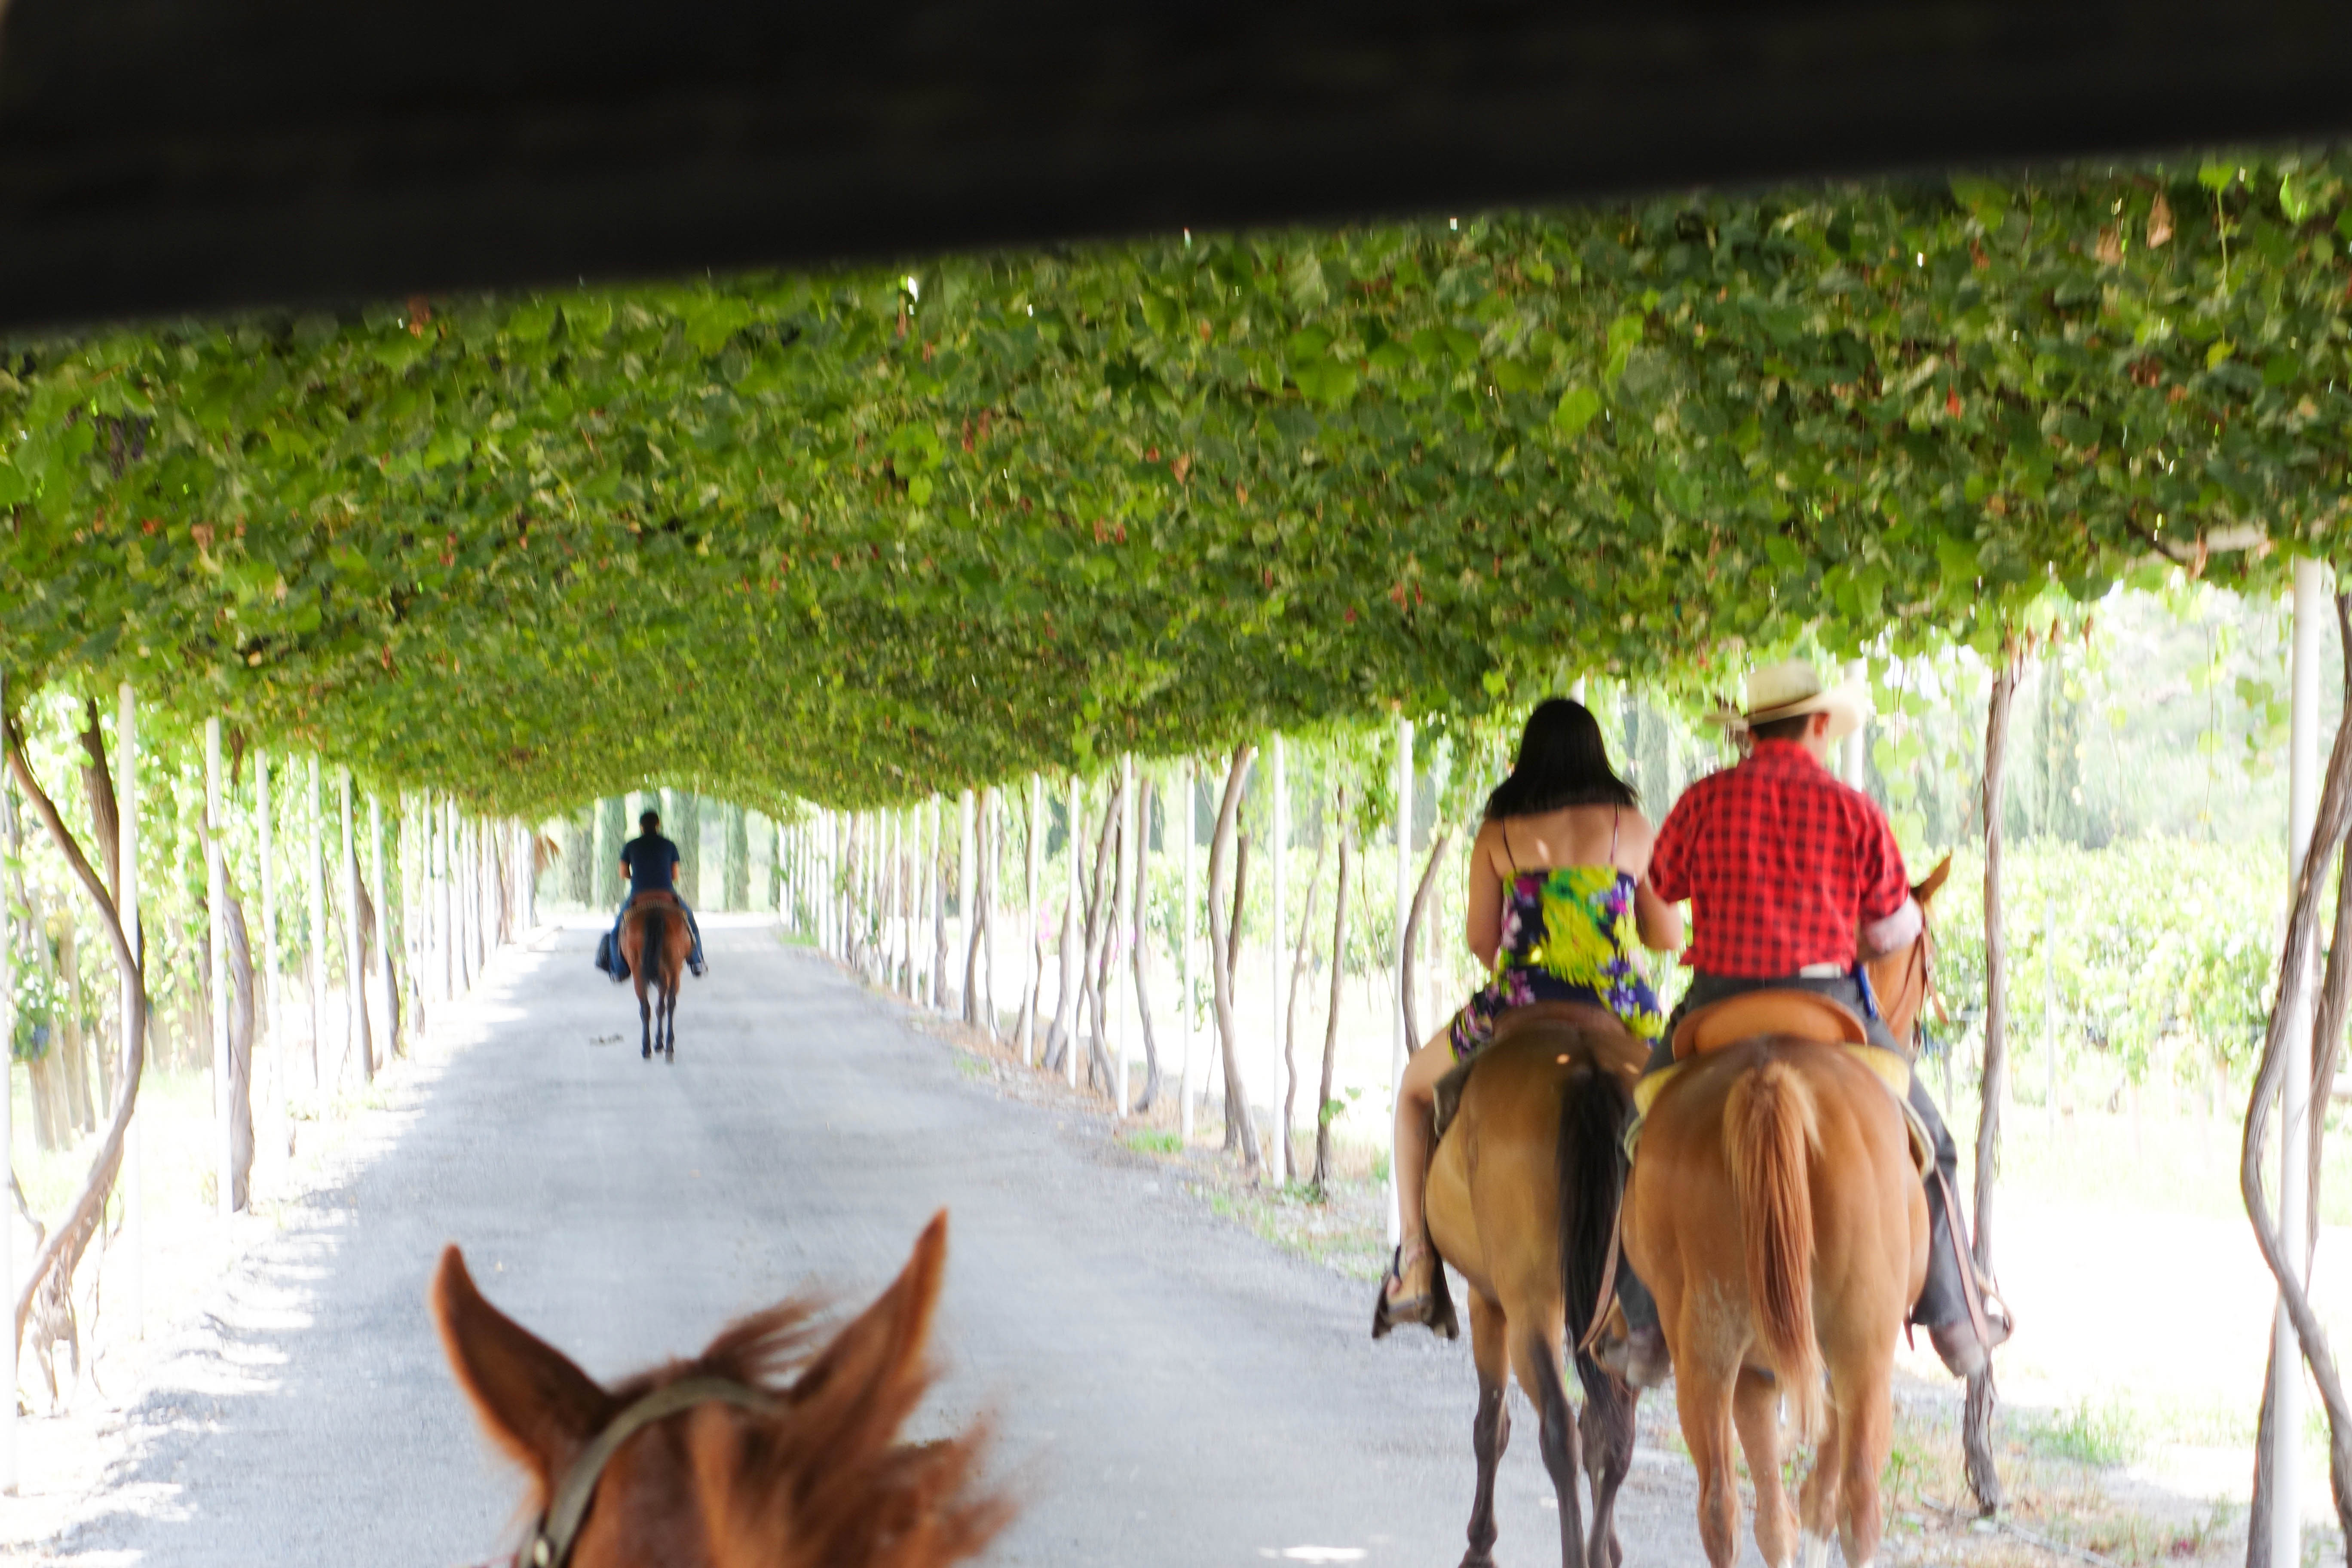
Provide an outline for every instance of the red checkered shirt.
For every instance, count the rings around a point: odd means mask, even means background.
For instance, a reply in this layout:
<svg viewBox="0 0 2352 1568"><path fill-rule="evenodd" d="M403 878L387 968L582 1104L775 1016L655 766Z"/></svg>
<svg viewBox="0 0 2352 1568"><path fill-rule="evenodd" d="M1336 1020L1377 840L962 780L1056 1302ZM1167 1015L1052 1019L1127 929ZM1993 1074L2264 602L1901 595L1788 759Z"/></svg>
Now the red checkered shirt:
<svg viewBox="0 0 2352 1568"><path fill-rule="evenodd" d="M1683 963L1705 973L1730 977L1788 977L1811 965L1855 962L1857 924L1884 919L1900 910L1911 892L1903 858L1884 814L1867 795L1836 779L1796 741L1762 740L1747 761L1693 784L1675 803L1658 833L1648 878L1665 901L1692 900L1694 938Z"/></svg>

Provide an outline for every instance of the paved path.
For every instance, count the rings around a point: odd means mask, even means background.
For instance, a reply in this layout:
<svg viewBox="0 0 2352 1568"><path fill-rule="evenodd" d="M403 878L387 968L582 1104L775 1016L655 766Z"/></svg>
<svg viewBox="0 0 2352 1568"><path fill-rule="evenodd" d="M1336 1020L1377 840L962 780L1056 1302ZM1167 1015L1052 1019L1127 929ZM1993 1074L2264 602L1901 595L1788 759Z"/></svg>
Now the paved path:
<svg viewBox="0 0 2352 1568"><path fill-rule="evenodd" d="M1084 1128L1080 1113L1018 1103L958 1069L956 1054L820 960L745 924L711 931L713 972L682 1004L675 1067L638 1061L634 1010L588 967L592 931L567 928L505 958L483 1008L490 1026L433 1082L400 1139L238 1269L211 1308L203 1342L130 1415L136 1453L111 1492L118 1504L59 1543L66 1560L92 1563L444 1565L478 1560L509 1536L516 1489L485 1449L447 1374L421 1304L425 1274L441 1243L457 1238L492 1299L604 1376L698 1348L727 1320L814 1279L859 1294L887 1279L927 1215L945 1205L954 1215L941 1345L950 1370L934 1418L997 1412L1000 1466L1025 1503L993 1562L1205 1566L1286 1560L1448 1566L1459 1560L1471 1483L1467 1350L1416 1337L1370 1344L1365 1289L1276 1250L1208 1213L1154 1167ZM1635 1563L1696 1560L1683 1470L1645 1452L1626 1501L1628 1558ZM1501 1484L1502 1556L1517 1565L1556 1562L1556 1525L1525 1406Z"/></svg>

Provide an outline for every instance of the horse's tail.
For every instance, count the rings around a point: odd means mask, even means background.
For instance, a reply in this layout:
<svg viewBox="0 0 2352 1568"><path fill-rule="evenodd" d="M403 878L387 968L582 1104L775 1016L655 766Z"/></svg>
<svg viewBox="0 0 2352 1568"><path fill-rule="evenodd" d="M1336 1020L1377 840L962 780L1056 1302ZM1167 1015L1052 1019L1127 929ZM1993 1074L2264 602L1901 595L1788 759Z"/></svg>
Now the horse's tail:
<svg viewBox="0 0 2352 1568"><path fill-rule="evenodd" d="M1559 1198L1558 1232L1563 1278L1568 1345L1581 1346L1601 1304L1600 1296L1609 1269L1624 1178L1620 1145L1631 1110L1631 1096L1622 1079L1582 1052L1563 1084L1555 1161ZM1594 1381L1606 1377L1587 1354L1577 1354L1578 1373L1590 1396L1597 1396Z"/></svg>
<svg viewBox="0 0 2352 1568"><path fill-rule="evenodd" d="M1724 1147L1745 1242L1747 1280L1752 1321L1790 1403L1801 1440L1818 1429L1822 1401L1822 1363L1815 1334L1811 1287L1815 1248L1809 1165L1819 1139L1815 1098L1801 1075L1785 1060L1768 1057L1760 1066L1741 1074L1730 1089L1724 1110Z"/></svg>
<svg viewBox="0 0 2352 1568"><path fill-rule="evenodd" d="M640 971L648 987L663 986L667 984L662 957L665 946L667 912L659 904L647 904L643 912L640 930L641 936L639 962Z"/></svg>

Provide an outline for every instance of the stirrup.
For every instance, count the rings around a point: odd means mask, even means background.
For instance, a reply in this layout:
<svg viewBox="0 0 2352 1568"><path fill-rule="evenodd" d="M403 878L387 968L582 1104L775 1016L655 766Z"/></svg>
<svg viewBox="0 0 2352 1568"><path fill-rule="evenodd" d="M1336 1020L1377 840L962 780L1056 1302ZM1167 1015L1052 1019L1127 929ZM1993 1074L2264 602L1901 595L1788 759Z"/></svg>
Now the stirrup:
<svg viewBox="0 0 2352 1568"><path fill-rule="evenodd" d="M1390 1291L1391 1282L1402 1287L1403 1280L1402 1247L1402 1244L1392 1251L1391 1261L1381 1282L1381 1305L1391 1324L1417 1323L1426 1325L1432 1321L1433 1310L1433 1291L1426 1283L1416 1296L1391 1295ZM1419 1244L1418 1254L1433 1271L1437 1266L1437 1258L1424 1237Z"/></svg>

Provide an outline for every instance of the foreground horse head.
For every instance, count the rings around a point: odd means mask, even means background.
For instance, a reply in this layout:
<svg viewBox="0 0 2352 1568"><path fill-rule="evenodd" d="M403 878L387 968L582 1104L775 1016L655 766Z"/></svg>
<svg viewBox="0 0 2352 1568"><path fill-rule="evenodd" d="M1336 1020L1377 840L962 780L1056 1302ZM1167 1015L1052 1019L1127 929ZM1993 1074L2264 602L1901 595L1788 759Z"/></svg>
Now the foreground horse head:
<svg viewBox="0 0 2352 1568"><path fill-rule="evenodd" d="M1612 1509L1633 1456L1634 1393L1580 1352L1610 1262L1621 1183L1620 1143L1631 1109L1631 1086L1646 1053L1610 1014L1576 1004L1551 1003L1507 1011L1463 1083L1457 1110L1432 1160L1424 1206L1431 1245L1466 1279L1480 1398L1472 1434L1478 1471L1464 1568L1488 1568L1495 1537L1494 1487L1496 1466L1508 1439L1507 1384L1513 1373L1540 1417L1540 1451L1559 1502L1562 1562L1570 1568L1615 1568L1622 1558ZM1583 1530L1578 1469L1590 1474L1593 1509L1589 1537ZM1580 1417L1570 1404L1567 1376L1570 1358L1586 1396Z"/></svg>
<svg viewBox="0 0 2352 1568"><path fill-rule="evenodd" d="M457 1247L446 1248L430 1289L430 1306L453 1369L491 1438L525 1470L537 1526L518 1568L937 1568L976 1554L1010 1515L1005 1503L979 1486L980 1432L912 1447L895 1437L930 1381L924 1351L946 1254L943 1212L923 1231L902 1274L866 1310L826 1342L808 1303L795 1299L734 1322L694 1360L675 1362L605 1388L481 1297Z"/></svg>

